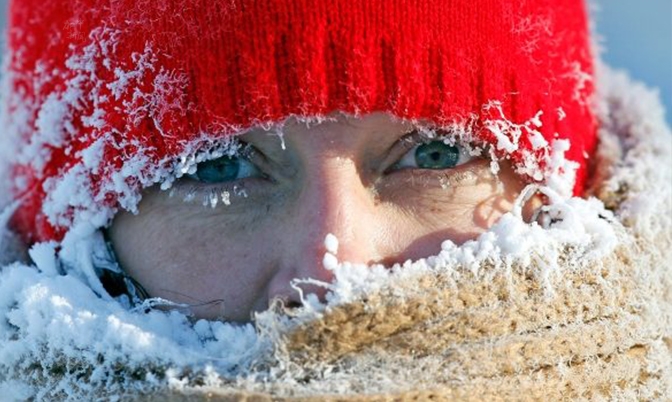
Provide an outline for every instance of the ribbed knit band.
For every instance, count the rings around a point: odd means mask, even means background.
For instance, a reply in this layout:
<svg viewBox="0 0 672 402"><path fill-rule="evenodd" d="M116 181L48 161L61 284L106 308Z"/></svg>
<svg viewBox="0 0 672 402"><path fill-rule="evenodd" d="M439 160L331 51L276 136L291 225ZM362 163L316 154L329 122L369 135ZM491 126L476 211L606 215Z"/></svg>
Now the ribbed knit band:
<svg viewBox="0 0 672 402"><path fill-rule="evenodd" d="M473 141L492 145L495 155L513 160L519 172L536 181L549 180L547 165L557 158L555 139L568 139L571 146L564 157L579 164L573 191L580 193L586 178L586 161L596 145L595 122L590 109L592 63L584 4L579 0L49 0L15 0L10 5L9 59L3 106L8 129L0 135L0 144L14 143L15 198L22 200L14 224L31 240L58 239L78 221L104 226L119 206L132 208L141 189L166 178L179 160L201 147L256 124L282 121L289 116L323 116L335 110L359 114L386 110L401 118L425 119L443 127L457 123L473 133Z"/></svg>

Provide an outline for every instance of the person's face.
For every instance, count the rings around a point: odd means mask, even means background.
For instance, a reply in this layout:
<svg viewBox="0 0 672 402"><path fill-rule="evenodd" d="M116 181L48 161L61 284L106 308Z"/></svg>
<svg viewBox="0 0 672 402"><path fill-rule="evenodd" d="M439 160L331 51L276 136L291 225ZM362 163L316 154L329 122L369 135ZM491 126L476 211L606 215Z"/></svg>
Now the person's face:
<svg viewBox="0 0 672 402"><path fill-rule="evenodd" d="M274 298L282 299L289 307L300 303L299 294L289 285L293 278L312 278L329 282L333 274L323 266L325 236L331 232L339 241L338 260L366 264L379 263L387 265L437 254L443 241L449 239L459 244L475 237L486 230L504 213L509 211L523 184L507 165L496 175L491 172L490 160L467 156L463 150L412 133L412 125L393 120L387 113L374 113L359 119L340 116L337 120L309 126L292 120L285 126L283 139L261 129L255 129L241 136L240 141L248 145L238 158L225 157L199 164L197 173L177 181L171 195L156 188L147 189L139 206L139 215L120 212L109 229L109 235L122 267L152 296L195 305L192 310L196 317L248 321L252 312L266 309ZM325 289L303 284L304 293L316 293L321 297ZM216 207L202 205L211 193L220 199Z"/></svg>

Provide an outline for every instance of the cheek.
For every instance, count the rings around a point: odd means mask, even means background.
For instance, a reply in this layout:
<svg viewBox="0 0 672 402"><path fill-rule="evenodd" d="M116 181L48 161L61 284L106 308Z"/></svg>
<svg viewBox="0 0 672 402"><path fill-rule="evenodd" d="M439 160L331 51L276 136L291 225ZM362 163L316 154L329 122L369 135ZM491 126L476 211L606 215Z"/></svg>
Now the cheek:
<svg viewBox="0 0 672 402"><path fill-rule="evenodd" d="M149 196L140 207L141 213L136 216L126 213L119 213L109 230L114 249L124 270L141 284L151 296L164 298L176 302L194 305L211 304L198 307L194 312L201 317L216 318L224 315L228 319L244 321L249 319L249 312L255 308L267 284L269 271L272 264L253 248L257 233L242 228L233 220L214 214L201 206L186 205L157 206Z"/></svg>
<svg viewBox="0 0 672 402"><path fill-rule="evenodd" d="M511 210L517 196L523 186L515 175L507 168L502 169L499 175L492 174L487 162L479 162L468 167L449 172L427 171L398 179L379 192L379 198L385 204L391 206L389 219L399 222L396 239L398 244L409 243L406 254L411 258L422 257L436 253L442 241L447 239L459 244L475 238L480 234L488 230L501 216Z"/></svg>

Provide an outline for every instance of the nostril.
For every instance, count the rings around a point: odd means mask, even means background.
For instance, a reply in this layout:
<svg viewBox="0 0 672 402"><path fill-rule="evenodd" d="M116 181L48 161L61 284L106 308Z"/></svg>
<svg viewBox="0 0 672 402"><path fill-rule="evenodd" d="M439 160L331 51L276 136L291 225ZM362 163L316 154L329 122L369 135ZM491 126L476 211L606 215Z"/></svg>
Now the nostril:
<svg viewBox="0 0 672 402"><path fill-rule="evenodd" d="M288 312L299 308L303 306L303 304L301 301L294 298L279 296L277 296L269 300L269 307L273 309L278 312L282 312L283 311Z"/></svg>
<svg viewBox="0 0 672 402"><path fill-rule="evenodd" d="M286 309L296 309L302 307L302 303L298 301L294 300L289 300L284 303Z"/></svg>

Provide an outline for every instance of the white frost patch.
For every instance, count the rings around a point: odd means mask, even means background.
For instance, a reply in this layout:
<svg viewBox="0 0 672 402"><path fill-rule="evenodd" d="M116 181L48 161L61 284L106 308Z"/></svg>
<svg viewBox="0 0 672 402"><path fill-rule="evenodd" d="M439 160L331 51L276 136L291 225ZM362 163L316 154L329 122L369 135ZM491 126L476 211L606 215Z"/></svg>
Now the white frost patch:
<svg viewBox="0 0 672 402"><path fill-rule="evenodd" d="M39 248L33 249L37 267L18 264L3 268L0 278L0 309L3 319L0 324L0 388L12 385L26 394L33 395L43 393L45 399L60 398L59 391L75 397L80 392L108 387L107 391L122 393L125 389L123 382L117 383L111 380L120 367L131 372L144 369L151 373L150 367L187 367L194 365L225 375L234 368L240 373L251 363L251 357L267 346L267 340L260 339L251 325L239 326L215 322L199 322L194 327L187 317L177 312L151 311L147 313L139 313L126 310L118 303L100 296L74 275L51 275L40 262L50 260L52 251L45 247L43 257ZM77 373L57 375L50 371L60 364L67 364L71 370L79 366L91 370L86 383L76 380ZM152 382L146 382L142 387L151 387Z"/></svg>
<svg viewBox="0 0 672 402"><path fill-rule="evenodd" d="M557 108L558 120L560 121L564 120L567 116L567 115L563 108L562 107L558 107L560 108Z"/></svg>
<svg viewBox="0 0 672 402"><path fill-rule="evenodd" d="M539 130L542 126L541 117L541 111L528 120L520 124L512 122L505 116L500 102L492 101L484 106L485 111L495 110L499 118L484 121L484 128L490 131L497 139L497 143L490 153L492 160L493 173L497 173L500 169L497 163L498 157L494 149L510 154L518 151L521 155L522 162L514 164L516 173L532 178L536 182L544 184L565 197L571 197L579 164L566 158L565 154L569 148L570 144L568 140L553 140L550 144ZM532 147L531 151L521 147L520 142L522 138L528 139ZM564 111L558 109L559 116L564 119Z"/></svg>
<svg viewBox="0 0 672 402"><path fill-rule="evenodd" d="M335 270L338 266L338 261L337 257L333 254L328 252L324 254L323 263L324 268L331 271Z"/></svg>
<svg viewBox="0 0 672 402"><path fill-rule="evenodd" d="M573 99L577 102L585 102L586 97L584 92L587 87L587 84L593 81L593 77L590 73L583 70L580 63L577 61L571 63L568 67L569 72L565 74L565 76L574 79L575 83L573 94Z"/></svg>
<svg viewBox="0 0 672 402"><path fill-rule="evenodd" d="M52 241L50 242L36 243L29 251L29 256L34 263L45 276L57 276L59 273L57 251L58 243Z"/></svg>
<svg viewBox="0 0 672 402"><path fill-rule="evenodd" d="M325 242L324 244L327 251L332 254L336 255L338 252L339 242L336 236L330 233L325 237Z"/></svg>

